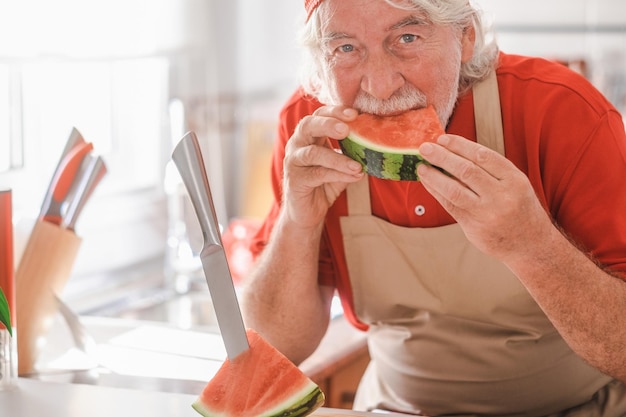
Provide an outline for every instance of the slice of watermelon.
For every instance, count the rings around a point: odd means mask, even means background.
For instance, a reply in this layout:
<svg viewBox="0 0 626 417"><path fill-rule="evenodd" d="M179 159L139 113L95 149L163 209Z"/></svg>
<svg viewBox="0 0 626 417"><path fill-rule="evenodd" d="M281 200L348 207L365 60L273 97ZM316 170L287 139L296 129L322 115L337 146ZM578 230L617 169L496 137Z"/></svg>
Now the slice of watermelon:
<svg viewBox="0 0 626 417"><path fill-rule="evenodd" d="M340 146L344 154L359 162L367 174L383 179L412 181L419 180L416 169L420 163L428 163L419 155L418 146L427 141L434 142L441 135L445 133L433 105L421 109L408 111L398 115L384 117L362 113L350 124L350 132L347 138L340 141Z"/></svg>
<svg viewBox="0 0 626 417"><path fill-rule="evenodd" d="M248 328L247 333L250 349L237 356L233 361L226 359L216 374L209 382L192 406L197 412L206 417L292 417L309 415L324 403L325 397L319 387L288 359L253 330Z"/></svg>

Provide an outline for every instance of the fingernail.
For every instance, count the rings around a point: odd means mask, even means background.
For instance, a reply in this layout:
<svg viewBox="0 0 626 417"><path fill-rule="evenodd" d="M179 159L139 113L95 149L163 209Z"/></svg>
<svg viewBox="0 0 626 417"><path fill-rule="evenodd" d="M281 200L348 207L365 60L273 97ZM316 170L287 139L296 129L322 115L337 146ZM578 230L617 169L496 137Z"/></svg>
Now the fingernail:
<svg viewBox="0 0 626 417"><path fill-rule="evenodd" d="M347 108L343 110L343 113L345 116L352 117L357 115L357 111L355 109L349 108Z"/></svg>
<svg viewBox="0 0 626 417"><path fill-rule="evenodd" d="M335 129L338 134L346 136L349 132L349 126L343 123L338 123L335 125Z"/></svg>
<svg viewBox="0 0 626 417"><path fill-rule="evenodd" d="M432 153L433 149L434 149L432 144L427 142L425 143L423 143L419 148L419 152L423 155L429 154Z"/></svg>
<svg viewBox="0 0 626 417"><path fill-rule="evenodd" d="M361 164L355 161L351 161L349 164L350 171L351 170L357 172L358 172L362 171L362 167Z"/></svg>
<svg viewBox="0 0 626 417"><path fill-rule="evenodd" d="M426 174L428 169L427 168L426 164L419 164L417 167L417 173L419 177L421 177L425 174Z"/></svg>

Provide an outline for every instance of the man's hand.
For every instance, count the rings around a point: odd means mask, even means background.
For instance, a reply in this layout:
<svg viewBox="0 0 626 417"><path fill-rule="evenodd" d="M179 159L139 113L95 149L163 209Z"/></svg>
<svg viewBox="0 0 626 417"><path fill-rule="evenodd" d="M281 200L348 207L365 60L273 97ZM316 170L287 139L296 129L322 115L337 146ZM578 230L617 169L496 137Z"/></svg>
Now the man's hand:
<svg viewBox="0 0 626 417"><path fill-rule="evenodd" d="M480 249L504 262L518 277L572 349L590 364L605 373L626 382L626 357L624 353L626 321L623 314L626 289L623 280L603 270L555 227L536 195L527 177L505 158L492 150L458 136L444 135L439 138L437 144L422 144L420 151L426 160L450 173L450 177L433 168L422 164L417 171L424 185L457 221L470 241Z"/></svg>
<svg viewBox="0 0 626 417"><path fill-rule="evenodd" d="M302 119L286 146L286 152L284 161L283 205L286 214L290 220L304 227L316 227L322 222L329 208L349 183L357 182L363 175L361 164L334 150L328 142L328 138L344 139L350 131L346 122L356 119L357 111L341 106L327 106L319 109L312 115Z"/></svg>
<svg viewBox="0 0 626 417"><path fill-rule="evenodd" d="M552 227L552 222L539 201L527 177L507 159L491 149L461 137L452 135L443 135L438 139L437 144L423 144L420 148L420 152L426 160L451 174L451 177L423 164L418 169L418 174L424 186L457 221L470 241L484 252L502 259L531 251L535 240Z"/></svg>

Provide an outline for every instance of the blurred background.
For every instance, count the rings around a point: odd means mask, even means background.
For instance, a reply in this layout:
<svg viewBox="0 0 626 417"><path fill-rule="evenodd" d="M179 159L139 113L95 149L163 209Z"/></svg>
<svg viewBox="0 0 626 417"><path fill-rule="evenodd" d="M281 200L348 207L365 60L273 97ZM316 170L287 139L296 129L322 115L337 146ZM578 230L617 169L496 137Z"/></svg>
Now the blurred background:
<svg viewBox="0 0 626 417"><path fill-rule="evenodd" d="M295 33L304 18L302 1L286 0L62 0L0 0L0 187L13 189L17 257L39 212L43 196L71 129L75 126L105 159L109 171L81 216L76 230L83 240L65 296L77 306L89 295L101 295L118 280L137 281L137 275L109 273L149 265L167 272L155 280L168 280L167 251L181 251L180 242L172 239L172 223L184 218L191 252L198 243L192 216L185 212L172 219L172 204L178 204L176 178L168 164L173 145L190 129L200 138L220 222L226 231L234 224L245 227L231 232L235 239L243 239L269 208L269 160L278 111L296 85L299 57ZM620 0L478 0L478 4L496 28L499 43L504 51L537 55L559 60L588 77L622 111L626 110L626 3ZM247 261L244 255L240 260L244 267Z"/></svg>

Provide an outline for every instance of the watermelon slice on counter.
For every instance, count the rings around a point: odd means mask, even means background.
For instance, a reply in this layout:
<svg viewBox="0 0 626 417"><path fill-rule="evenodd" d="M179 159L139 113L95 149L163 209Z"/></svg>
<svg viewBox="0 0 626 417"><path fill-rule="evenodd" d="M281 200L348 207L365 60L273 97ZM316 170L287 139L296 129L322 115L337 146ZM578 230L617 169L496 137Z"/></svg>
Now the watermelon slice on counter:
<svg viewBox="0 0 626 417"><path fill-rule="evenodd" d="M307 416L323 405L325 398L319 386L312 381L294 364L253 330L248 328L247 332L250 348L232 360L226 359L216 374L208 383L192 406L197 412L206 417L288 417Z"/></svg>
<svg viewBox="0 0 626 417"><path fill-rule="evenodd" d="M394 180L414 181L419 180L416 169L420 163L427 163L419 153L418 148L421 144L428 141L435 142L437 138L445 133L434 107L431 105L425 108L408 111L398 115L388 116L380 116L363 113L350 123L350 132L347 138L340 141L340 146L344 154L359 162L367 174L380 178Z"/></svg>

